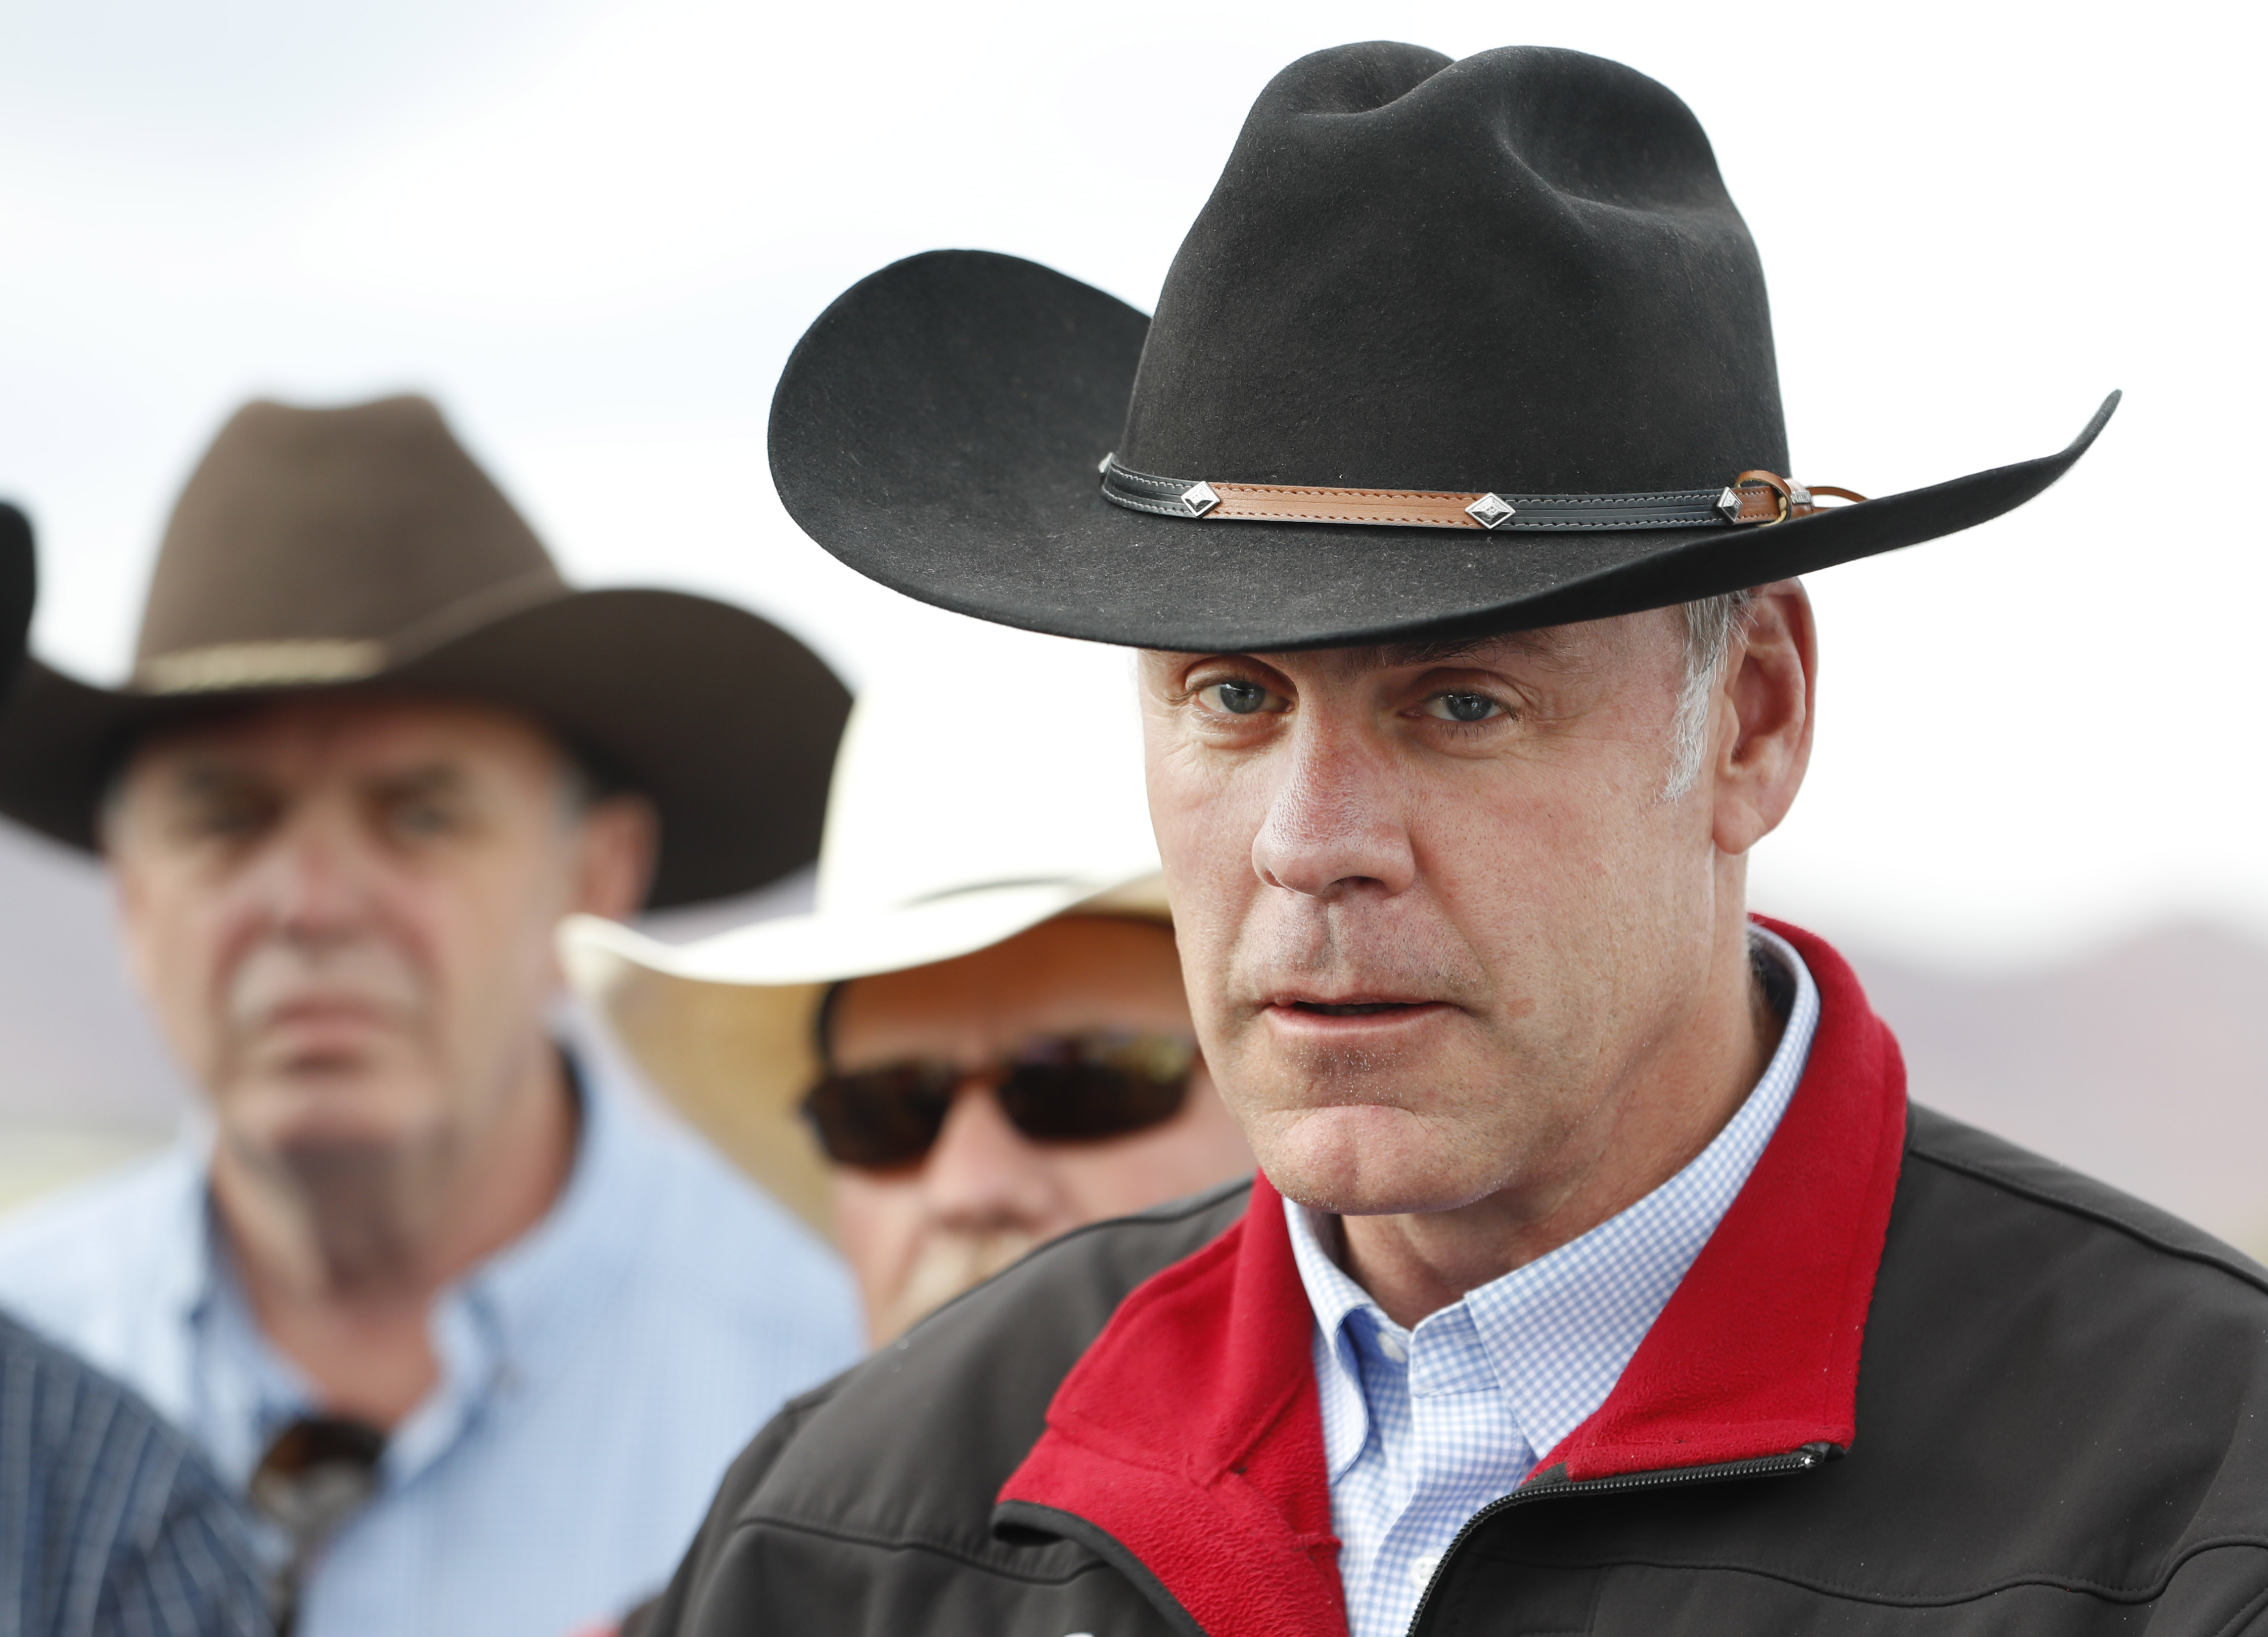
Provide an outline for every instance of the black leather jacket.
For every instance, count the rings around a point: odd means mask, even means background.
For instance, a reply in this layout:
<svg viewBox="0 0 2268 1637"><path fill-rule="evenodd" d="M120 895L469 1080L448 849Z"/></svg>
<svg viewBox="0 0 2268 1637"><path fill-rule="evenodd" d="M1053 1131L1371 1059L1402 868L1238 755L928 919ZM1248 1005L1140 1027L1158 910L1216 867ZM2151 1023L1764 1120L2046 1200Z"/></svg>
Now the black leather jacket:
<svg viewBox="0 0 2268 1637"><path fill-rule="evenodd" d="M1815 1437L1771 1456L1582 1478L1562 1462L1476 1518L1443 1564L1412 1628L1421 1633L1845 1633L1856 1637L2022 1633L2205 1637L2268 1632L2268 1272L2174 1218L1948 1118L1913 1107L1890 1156L1879 1264L1869 1262L1847 1452ZM1051 1637L1329 1631L1331 1611L1300 1601L1295 1565L1207 1522L1204 1486L1244 1481L1196 1468L1172 1440L1118 1453L1128 1482L1187 1486L1186 1516L1125 1511L1125 1486L1105 1472L1098 1508L1035 1504L1027 1493L1052 1399L1144 1281L1240 1230L1247 1185L1070 1235L939 1312L903 1339L784 1412L740 1456L649 1630L687 1637L800 1633ZM1167 1392L1204 1396L1202 1349L1157 1347L1151 1365ZM1178 1551L1214 1554L1194 1568L1129 1540L1147 1530L1180 1530ZM1098 1509L1140 1527L1103 1527Z"/></svg>

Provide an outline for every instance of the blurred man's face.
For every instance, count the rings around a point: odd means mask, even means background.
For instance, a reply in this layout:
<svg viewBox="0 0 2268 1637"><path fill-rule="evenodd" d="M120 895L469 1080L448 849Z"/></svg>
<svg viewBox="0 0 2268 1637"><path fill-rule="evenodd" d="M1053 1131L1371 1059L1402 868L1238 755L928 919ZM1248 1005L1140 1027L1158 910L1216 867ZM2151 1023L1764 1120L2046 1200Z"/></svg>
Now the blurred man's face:
<svg viewBox="0 0 2268 1637"><path fill-rule="evenodd" d="M175 1053L211 1099L224 1141L242 1163L291 1168L422 1154L440 1162L468 1148L544 1050L541 1013L556 981L549 935L563 914L622 892L602 865L622 852L620 815L578 807L564 757L536 725L503 710L416 700L346 697L290 701L151 740L130 756L105 826L132 967Z"/></svg>
<svg viewBox="0 0 2268 1637"><path fill-rule="evenodd" d="M1683 616L1668 611L1457 645L1251 655L1150 653L1142 661L1150 793L1203 1047L1270 1182L1306 1205L1351 1214L1445 1212L1506 1191L1547 1191L1618 1141L1615 1098L1685 1026L1725 957L1727 917L1739 918L1739 875L1722 867L1714 774L1674 799L1675 721L1685 655Z"/></svg>
<svg viewBox="0 0 2268 1637"><path fill-rule="evenodd" d="M1012 1125L984 1077L999 1064L1037 1042L1115 1032L1189 1039L1191 1024L1173 935L1159 925L1106 918L1070 918L1046 923L1005 943L956 961L851 982L837 999L831 1022L831 1067L845 1074L914 1061L945 1062L968 1071L934 1146L920 1161L889 1172L839 1167L834 1184L839 1240L858 1279L875 1343L894 1337L940 1302L1068 1228L1172 1199L1249 1172L1251 1155L1200 1064L1177 1114L1145 1130L1098 1141L1035 1141Z"/></svg>

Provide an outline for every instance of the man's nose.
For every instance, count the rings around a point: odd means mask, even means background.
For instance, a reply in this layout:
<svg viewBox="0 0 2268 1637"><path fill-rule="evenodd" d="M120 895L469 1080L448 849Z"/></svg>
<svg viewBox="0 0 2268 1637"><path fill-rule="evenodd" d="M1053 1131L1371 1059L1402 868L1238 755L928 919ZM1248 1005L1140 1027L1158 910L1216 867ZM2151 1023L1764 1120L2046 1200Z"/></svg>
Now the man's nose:
<svg viewBox="0 0 2268 1637"><path fill-rule="evenodd" d="M274 837L254 873L254 883L262 911L278 930L298 938L319 941L352 933L366 916L369 895L368 874L350 837L316 815L297 816Z"/></svg>
<svg viewBox="0 0 2268 1637"><path fill-rule="evenodd" d="M1384 748L1366 743L1358 733L1316 728L1302 723L1282 752L1278 782L1252 848L1255 873L1269 885L1312 897L1331 897L1367 885L1391 895L1408 889L1416 877L1415 856L1401 803L1402 781L1393 778Z"/></svg>
<svg viewBox="0 0 2268 1637"><path fill-rule="evenodd" d="M1062 1205L1054 1179L1038 1147L1015 1129L990 1089L972 1077L959 1091L922 1169L922 1187L932 1214L941 1222L965 1228L1018 1227L1040 1235L1055 1232Z"/></svg>

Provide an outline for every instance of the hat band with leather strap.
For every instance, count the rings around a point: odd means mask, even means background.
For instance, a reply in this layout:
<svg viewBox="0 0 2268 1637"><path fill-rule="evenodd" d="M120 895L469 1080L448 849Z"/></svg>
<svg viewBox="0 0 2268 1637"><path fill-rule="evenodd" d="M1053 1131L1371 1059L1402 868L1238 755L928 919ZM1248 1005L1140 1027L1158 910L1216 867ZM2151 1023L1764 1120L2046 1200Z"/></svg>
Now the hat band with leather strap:
<svg viewBox="0 0 2268 1637"><path fill-rule="evenodd" d="M1103 497L1124 508L1166 516L1223 520L1540 531L1653 529L1705 526L1768 525L1821 511L1813 497L1824 494L1859 503L1866 497L1839 487L1803 485L1764 470L1745 471L1720 489L1613 495L1536 495L1241 483L1165 477L1119 466L1114 455L1106 455L1100 468Z"/></svg>

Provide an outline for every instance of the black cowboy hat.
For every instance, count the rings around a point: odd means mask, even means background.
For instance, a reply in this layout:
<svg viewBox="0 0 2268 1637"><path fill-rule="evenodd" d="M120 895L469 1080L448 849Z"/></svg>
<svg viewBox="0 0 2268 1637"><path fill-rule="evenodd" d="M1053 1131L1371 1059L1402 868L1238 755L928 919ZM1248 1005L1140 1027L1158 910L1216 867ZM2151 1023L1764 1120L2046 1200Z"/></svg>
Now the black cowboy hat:
<svg viewBox="0 0 2268 1637"><path fill-rule="evenodd" d="M1220 181L1172 265L1154 318L1035 263L983 252L932 252L884 269L840 297L802 338L776 391L769 439L773 475L788 509L814 540L860 572L924 601L1005 624L1126 645L1183 649L1280 648L1517 630L1611 616L1743 588L1954 532L2013 509L2052 483L2100 432L2117 395L2061 453L1858 505L1830 506L1791 480L1764 281L1755 248L1694 115L1666 88L1623 65L1574 52L1520 47L1454 61L1410 45L1370 42L1313 54L1278 75L1252 109ZM1119 178L1130 232L1146 220L1138 181Z"/></svg>
<svg viewBox="0 0 2268 1637"><path fill-rule="evenodd" d="M17 697L0 718L0 812L72 845L92 849L101 792L127 748L152 730L286 692L371 687L496 703L545 723L604 782L643 792L659 808L662 844L650 903L657 908L752 890L816 858L832 764L850 700L840 680L799 641L751 612L666 590L571 590L527 525L453 437L431 402L406 396L348 408L315 410L255 402L231 418L187 484L170 522L151 581L131 680L120 690L93 687L29 660ZM29 598L29 571L0 572L0 618L18 579Z"/></svg>

